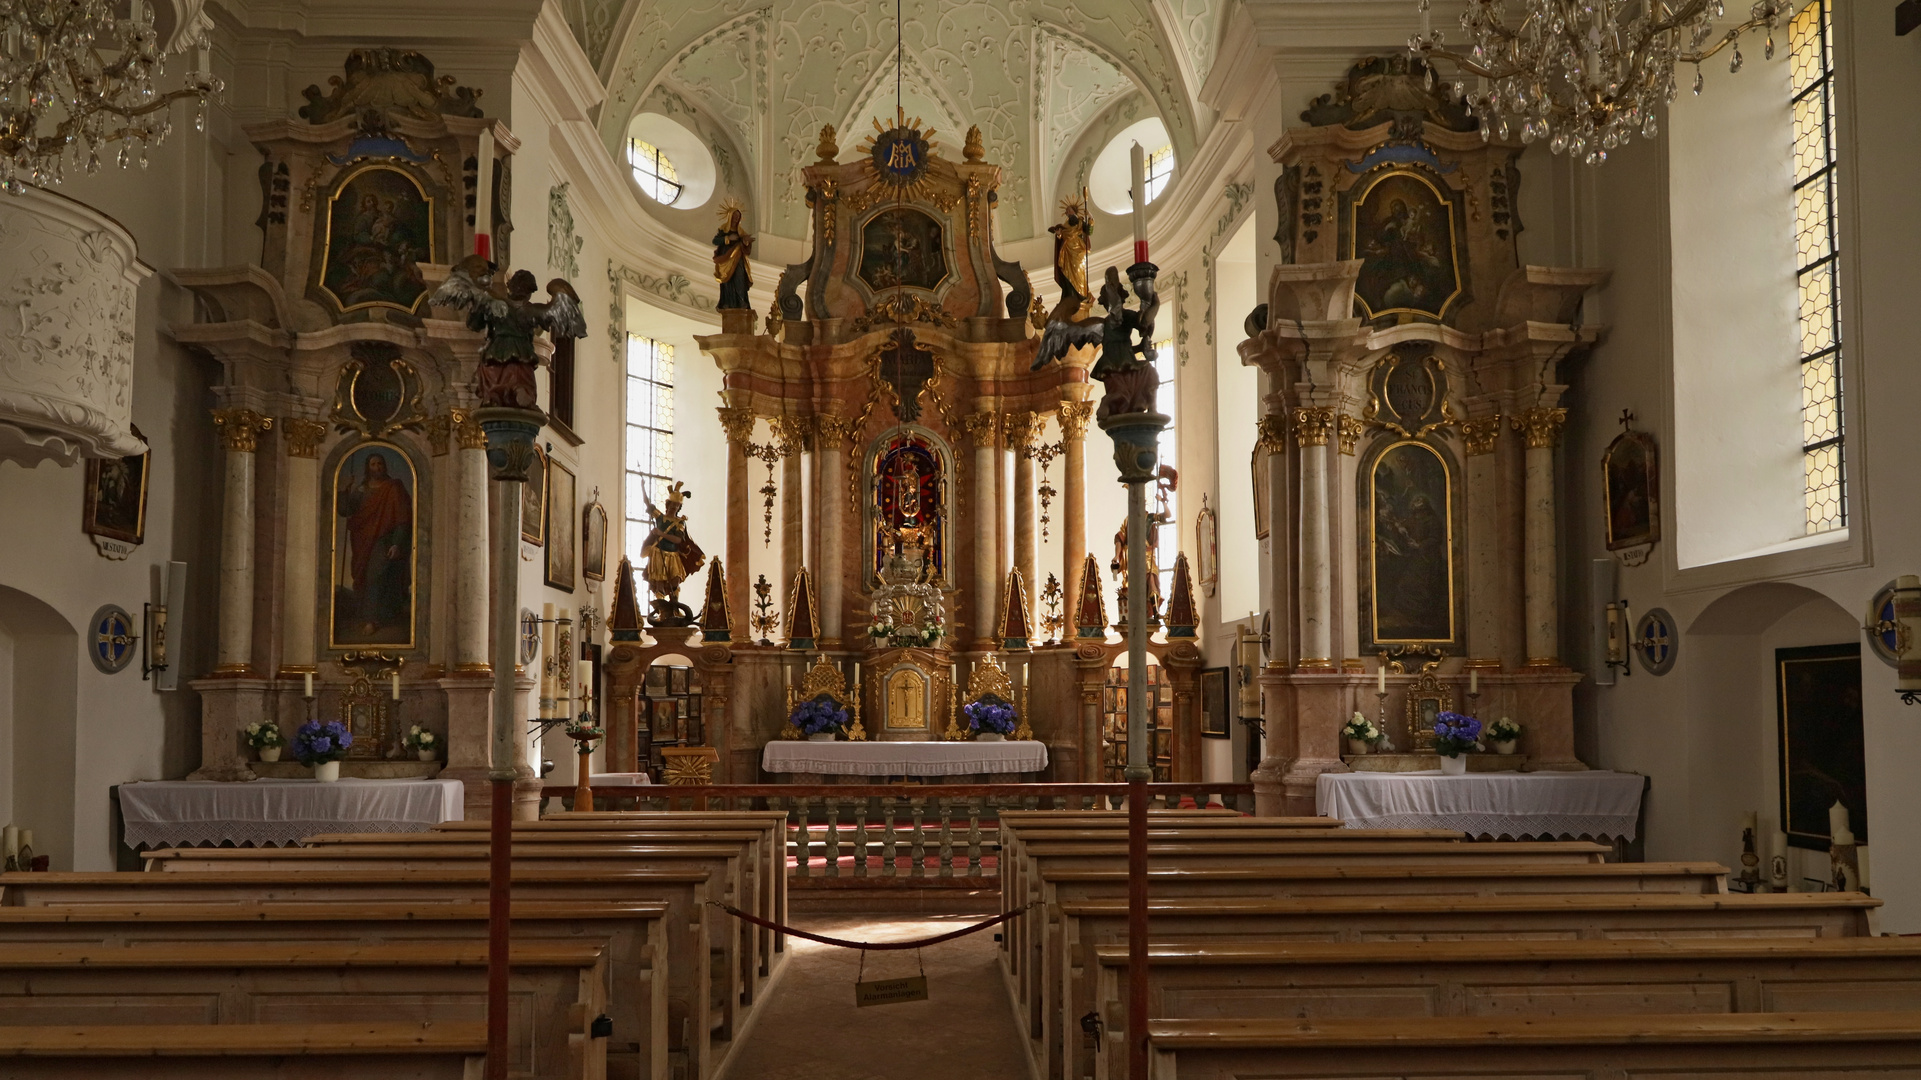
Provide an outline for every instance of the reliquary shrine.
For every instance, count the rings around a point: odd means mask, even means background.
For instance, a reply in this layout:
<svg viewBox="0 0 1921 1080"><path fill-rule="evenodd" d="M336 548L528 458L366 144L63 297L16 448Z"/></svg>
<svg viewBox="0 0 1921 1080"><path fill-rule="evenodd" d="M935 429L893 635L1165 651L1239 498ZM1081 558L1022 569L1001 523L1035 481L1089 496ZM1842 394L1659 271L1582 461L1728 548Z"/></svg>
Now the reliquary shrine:
<svg viewBox="0 0 1921 1080"><path fill-rule="evenodd" d="M1559 366L1600 339L1603 329L1582 319L1582 297L1607 279L1607 271L1523 265L1518 258L1518 145L1487 139L1458 103L1434 88L1420 62L1397 57L1361 61L1334 92L1316 100L1268 152L1283 170L1276 184L1282 254L1239 350L1245 363L1260 366L1268 389L1253 464L1256 503L1276 599L1260 684L1269 755L1256 776L1265 804L1312 813L1316 775L1343 767L1338 729L1353 712L1381 719L1393 752L1348 761L1363 768L1431 768L1432 716L1443 708L1521 722L1527 768L1580 770L1572 739L1572 690L1581 678L1560 656L1554 447L1567 411Z"/></svg>

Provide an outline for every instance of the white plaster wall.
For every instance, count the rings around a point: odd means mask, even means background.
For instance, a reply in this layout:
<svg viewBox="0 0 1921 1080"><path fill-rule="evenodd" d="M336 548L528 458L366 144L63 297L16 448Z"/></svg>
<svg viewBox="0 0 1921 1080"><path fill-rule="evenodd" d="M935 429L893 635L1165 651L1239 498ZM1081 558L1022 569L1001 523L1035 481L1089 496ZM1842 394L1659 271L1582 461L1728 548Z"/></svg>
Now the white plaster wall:
<svg viewBox="0 0 1921 1080"><path fill-rule="evenodd" d="M1242 365L1235 344L1244 339L1243 324L1247 312L1266 299L1258 295L1255 272L1257 219L1252 214L1224 245L1215 267L1215 368L1217 390L1214 420L1219 482L1214 497L1220 524L1220 589L1215 605L1219 620L1235 620L1264 607L1259 587L1259 542L1255 538L1250 465L1261 407L1258 370ZM1225 664L1227 652L1210 649L1210 661Z"/></svg>

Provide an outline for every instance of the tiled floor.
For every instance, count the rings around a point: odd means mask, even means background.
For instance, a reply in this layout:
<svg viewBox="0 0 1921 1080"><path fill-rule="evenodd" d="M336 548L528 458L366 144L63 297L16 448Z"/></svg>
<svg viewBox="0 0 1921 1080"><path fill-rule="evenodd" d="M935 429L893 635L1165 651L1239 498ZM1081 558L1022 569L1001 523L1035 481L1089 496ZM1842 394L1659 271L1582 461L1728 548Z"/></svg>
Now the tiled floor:
<svg viewBox="0 0 1921 1080"><path fill-rule="evenodd" d="M999 971L993 935L999 927L922 950L930 996L927 1001L857 1008L854 989L862 953L790 938L791 963L744 1041L730 1057L723 1080L1024 1080L1028 1075L1025 1054ZM822 916L795 918L796 925L824 934L858 941L897 941L932 936L978 921L981 917ZM865 980L910 977L918 972L914 951L866 953Z"/></svg>

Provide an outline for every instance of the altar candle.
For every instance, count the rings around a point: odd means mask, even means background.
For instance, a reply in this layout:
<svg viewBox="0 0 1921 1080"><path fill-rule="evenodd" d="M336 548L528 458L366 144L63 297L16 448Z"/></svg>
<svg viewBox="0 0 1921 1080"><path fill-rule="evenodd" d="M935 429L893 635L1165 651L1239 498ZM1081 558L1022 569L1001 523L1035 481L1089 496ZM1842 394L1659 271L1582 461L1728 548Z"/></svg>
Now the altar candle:
<svg viewBox="0 0 1921 1080"><path fill-rule="evenodd" d="M1844 804L1837 800L1829 809L1831 843L1837 845L1847 845L1855 842L1849 823L1849 813Z"/></svg>
<svg viewBox="0 0 1921 1080"><path fill-rule="evenodd" d="M1479 691L1478 672L1479 668L1470 668L1470 682L1469 691L1470 695L1478 695Z"/></svg>
<svg viewBox="0 0 1921 1080"><path fill-rule="evenodd" d="M1787 854L1787 838L1784 832L1776 830L1771 833L1768 843L1769 870L1772 887L1779 891L1786 891L1788 887Z"/></svg>
<svg viewBox="0 0 1921 1080"><path fill-rule="evenodd" d="M1148 261L1148 248L1146 232L1145 209L1146 201L1145 192L1146 180L1144 150L1136 141L1130 148L1132 215L1135 263L1144 263Z"/></svg>
<svg viewBox="0 0 1921 1080"><path fill-rule="evenodd" d="M12 857L18 855L20 840L20 830L10 823L0 830L0 851L3 851L5 857Z"/></svg>
<svg viewBox="0 0 1921 1080"><path fill-rule="evenodd" d="M311 700L314 696L314 687L313 672L303 673L303 697Z"/></svg>
<svg viewBox="0 0 1921 1080"><path fill-rule="evenodd" d="M1387 665L1383 661L1377 668L1377 694L1386 695L1386 675Z"/></svg>
<svg viewBox="0 0 1921 1080"><path fill-rule="evenodd" d="M391 679L391 696L394 701L400 701L401 685L401 679L399 671L395 670L392 674Z"/></svg>
<svg viewBox="0 0 1921 1080"><path fill-rule="evenodd" d="M31 849L33 846L33 831L30 829L19 829L18 846L20 850Z"/></svg>
<svg viewBox="0 0 1921 1080"><path fill-rule="evenodd" d="M495 140L490 127L481 132L478 139L474 226L475 240L474 252L483 258L491 259L492 184Z"/></svg>

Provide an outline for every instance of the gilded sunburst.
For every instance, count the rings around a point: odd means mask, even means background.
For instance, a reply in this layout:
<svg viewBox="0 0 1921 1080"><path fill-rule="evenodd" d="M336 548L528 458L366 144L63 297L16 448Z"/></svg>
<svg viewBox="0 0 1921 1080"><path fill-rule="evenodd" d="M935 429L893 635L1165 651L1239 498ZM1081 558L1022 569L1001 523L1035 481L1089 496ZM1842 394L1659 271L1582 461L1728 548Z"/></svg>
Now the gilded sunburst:
<svg viewBox="0 0 1921 1080"><path fill-rule="evenodd" d="M863 170L877 185L886 187L891 196L904 200L926 199L930 195L927 188L929 163L938 144L933 140L934 129L921 131L921 118L906 119L903 109L897 108L896 125L885 129L877 118L873 120L875 134L867 138L858 148L863 155Z"/></svg>

